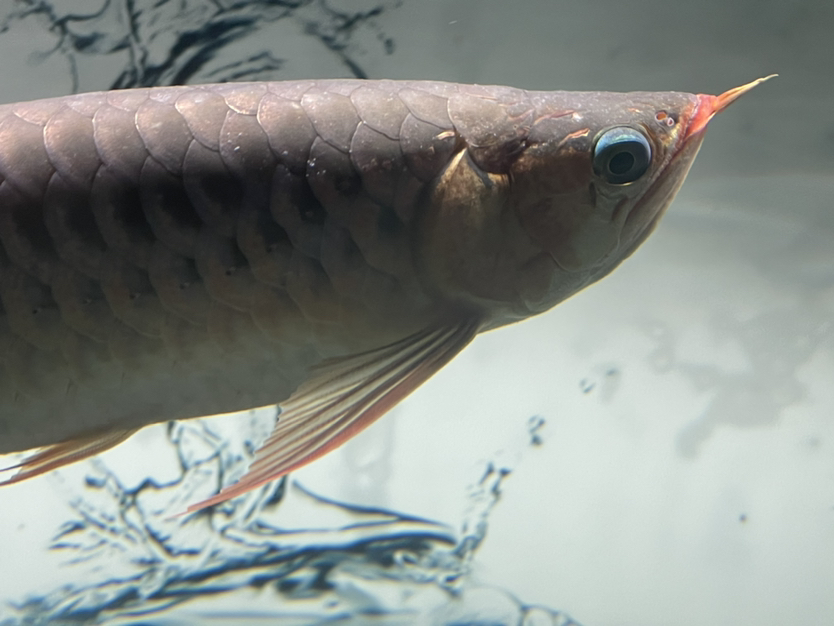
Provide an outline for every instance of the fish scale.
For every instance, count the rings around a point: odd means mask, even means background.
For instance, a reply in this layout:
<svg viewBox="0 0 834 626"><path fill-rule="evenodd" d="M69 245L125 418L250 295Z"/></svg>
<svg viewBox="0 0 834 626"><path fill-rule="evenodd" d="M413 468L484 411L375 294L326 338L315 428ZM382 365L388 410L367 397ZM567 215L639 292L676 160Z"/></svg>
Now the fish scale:
<svg viewBox="0 0 834 626"><path fill-rule="evenodd" d="M543 312L610 272L648 236L680 187L701 143L708 120L760 80L715 97L672 92L530 92L508 87L413 81L328 80L152 88L87 94L0 106L0 453L47 446L21 463L12 483L109 448L146 424L281 403L280 419L244 478L191 509L221 502L308 463L362 430L440 369L479 333Z"/></svg>
<svg viewBox="0 0 834 626"><path fill-rule="evenodd" d="M89 94L0 107L0 201L4 218L0 238L11 261L1 275L4 317L19 350L4 354L4 379L28 383L11 385L1 399L0 434L9 431L5 414L25 415L33 433L0 436L0 452L31 447L115 422L125 425L234 410L278 402L302 381L307 368L321 358L373 347L410 331L432 316L430 301L415 278L403 215L413 219L418 192L430 178L421 164L413 175L396 140L410 111L394 92L367 83L310 83L189 87ZM123 375L117 393L103 394L81 363L117 367ZM432 146L439 129L432 124L416 137L422 153ZM183 322L192 327L187 347L175 339ZM451 153L441 149L431 166L435 174ZM149 394L147 379L151 370L159 385ZM216 388L207 382L224 376L234 379ZM66 335L75 343L72 352L62 346ZM361 318L374 317L375 334ZM234 372L224 357L234 356ZM272 306L281 320L269 319ZM213 350L187 349L205 344Z"/></svg>

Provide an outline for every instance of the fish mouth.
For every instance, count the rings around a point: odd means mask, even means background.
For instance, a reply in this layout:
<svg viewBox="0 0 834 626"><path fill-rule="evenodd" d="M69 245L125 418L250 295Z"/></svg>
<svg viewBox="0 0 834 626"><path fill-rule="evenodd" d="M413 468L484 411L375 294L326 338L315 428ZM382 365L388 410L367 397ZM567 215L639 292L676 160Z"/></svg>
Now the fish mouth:
<svg viewBox="0 0 834 626"><path fill-rule="evenodd" d="M698 94L699 103L696 113L691 119L688 127L684 136L684 141L703 132L711 119L743 95L760 84L778 75L772 73L771 75L759 78L746 84L731 89L717 96L705 94Z"/></svg>
<svg viewBox="0 0 834 626"><path fill-rule="evenodd" d="M772 74L729 90L717 96L705 94L697 94L694 110L673 154L659 175L633 207L626 219L625 228L633 228L631 233L623 233L623 239L632 241L626 256L634 251L648 236L671 203L684 180L699 151L708 124L712 118L753 88L778 75ZM649 208L654 208L654 215L646 215Z"/></svg>

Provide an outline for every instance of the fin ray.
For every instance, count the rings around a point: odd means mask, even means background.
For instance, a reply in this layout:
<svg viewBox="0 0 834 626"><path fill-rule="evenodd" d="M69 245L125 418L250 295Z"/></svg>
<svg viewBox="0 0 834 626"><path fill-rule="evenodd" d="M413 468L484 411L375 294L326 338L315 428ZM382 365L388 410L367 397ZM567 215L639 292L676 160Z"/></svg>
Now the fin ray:
<svg viewBox="0 0 834 626"><path fill-rule="evenodd" d="M371 424L418 387L458 354L477 334L480 324L478 319L468 319L455 324L431 327L399 341L369 352L325 361L311 371L311 375L281 406L281 412L274 430L258 450L248 472L236 483L223 488L218 494L188 508L190 513L228 500L276 479L330 451Z"/></svg>
<svg viewBox="0 0 834 626"><path fill-rule="evenodd" d="M12 477L0 483L3 486L19 482L59 468L63 466L98 454L117 445L135 433L139 429L111 429L71 439L45 447L14 465L0 469L0 472L19 469Z"/></svg>

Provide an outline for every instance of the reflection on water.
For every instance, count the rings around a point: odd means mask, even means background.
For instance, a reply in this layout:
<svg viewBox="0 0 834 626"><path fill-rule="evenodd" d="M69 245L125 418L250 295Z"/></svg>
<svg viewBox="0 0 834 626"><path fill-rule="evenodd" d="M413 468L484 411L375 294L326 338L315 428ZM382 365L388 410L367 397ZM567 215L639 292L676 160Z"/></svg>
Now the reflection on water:
<svg viewBox="0 0 834 626"><path fill-rule="evenodd" d="M29 35L25 44L37 65L50 57L63 59L71 76L73 92L100 89L254 80L273 80L304 76L305 70L366 78L361 59L372 54L391 54L395 48L394 40L379 29L376 18L401 4L395 0L328 2L324 0L95 0L11 0L0 7L0 34L7 36Z"/></svg>
<svg viewBox="0 0 834 626"><path fill-rule="evenodd" d="M490 462L467 496L468 509L459 532L433 521L388 510L344 504L313 493L286 477L253 493L206 511L178 516L188 502L244 471L251 458L253 441L275 417L266 412L251 412L249 432L236 443L200 420L170 425L167 438L175 450L182 470L176 479L164 484L148 479L134 488L125 487L118 475L99 461L70 499L73 517L62 524L49 549L65 553L69 577L59 588L47 594L18 599L0 611L1 624L137 623L172 624L265 622L295 624L336 623L345 624L522 624L579 625L564 614L542 607L527 606L509 593L472 581L470 562L487 534L489 513L499 501L503 484L514 468ZM529 445L541 445L541 418L528 421ZM524 450L517 450L506 456L522 458Z"/></svg>

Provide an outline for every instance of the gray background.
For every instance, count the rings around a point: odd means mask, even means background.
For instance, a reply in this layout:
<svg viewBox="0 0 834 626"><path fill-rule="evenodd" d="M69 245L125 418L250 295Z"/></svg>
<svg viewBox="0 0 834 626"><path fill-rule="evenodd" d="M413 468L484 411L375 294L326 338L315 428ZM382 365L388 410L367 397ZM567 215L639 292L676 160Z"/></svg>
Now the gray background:
<svg viewBox="0 0 834 626"><path fill-rule="evenodd" d="M541 318L485 336L387 418L342 449L296 474L305 484L334 497L387 506L455 523L461 516L461 496L495 454L516 468L492 517L488 539L478 555L475 575L524 599L564 609L586 625L829 624L834 620L834 263L834 4L827 2L640 2L405 0L376 19L377 27L395 40L394 52L386 55L372 31L353 50L371 77L440 79L546 89L671 90L716 93L774 71L781 76L756 89L715 120L683 191L653 238L614 275ZM66 93L73 87L64 62L53 57L31 67L30 51L50 41L19 35L2 40L0 79L3 101ZM26 588L41 576L22 565L45 521L33 521L33 498L55 498L56 485L45 480L0 491L0 538L25 523L33 535L19 534L0 570ZM347 75L347 68L303 36L303 23L288 21L261 35L287 59L282 78ZM81 59L78 82L83 91L106 87L103 60ZM547 419L543 446L525 449L526 421L534 413ZM144 455L128 445L108 453L108 463L127 458L139 477ZM358 10L376 3L334 0L330 5ZM137 445L151 445L156 432L149 428Z"/></svg>

